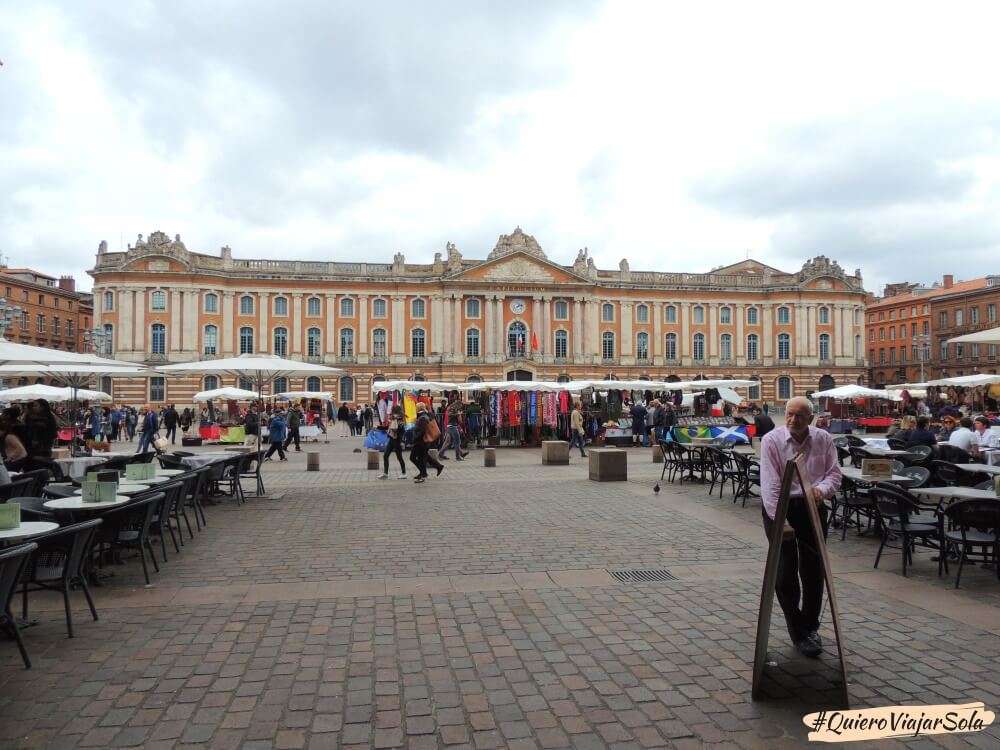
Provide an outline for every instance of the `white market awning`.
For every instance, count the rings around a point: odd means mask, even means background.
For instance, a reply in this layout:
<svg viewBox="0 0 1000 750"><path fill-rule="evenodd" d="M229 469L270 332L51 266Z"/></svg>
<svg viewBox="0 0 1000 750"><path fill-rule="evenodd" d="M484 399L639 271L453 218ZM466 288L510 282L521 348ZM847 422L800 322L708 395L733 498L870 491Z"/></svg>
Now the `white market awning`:
<svg viewBox="0 0 1000 750"><path fill-rule="evenodd" d="M221 388L198 392L193 396L192 400L196 402L207 402L217 400L248 401L258 399L258 393L253 391L231 387Z"/></svg>
<svg viewBox="0 0 1000 750"><path fill-rule="evenodd" d="M1000 327L998 327L956 337L949 339L947 343L966 344L964 343L975 344L983 344L1000 343Z"/></svg>
<svg viewBox="0 0 1000 750"><path fill-rule="evenodd" d="M892 399L887 391L872 389L857 385L850 384L823 391L818 391L811 394L813 398L827 398L842 399L869 398Z"/></svg>
<svg viewBox="0 0 1000 750"><path fill-rule="evenodd" d="M61 403L74 400L74 389L57 387L41 384L33 384L0 391L0 402L18 402L29 401L41 398L54 403ZM75 398L79 401L88 401L111 402L111 396L103 392L83 389L76 389Z"/></svg>

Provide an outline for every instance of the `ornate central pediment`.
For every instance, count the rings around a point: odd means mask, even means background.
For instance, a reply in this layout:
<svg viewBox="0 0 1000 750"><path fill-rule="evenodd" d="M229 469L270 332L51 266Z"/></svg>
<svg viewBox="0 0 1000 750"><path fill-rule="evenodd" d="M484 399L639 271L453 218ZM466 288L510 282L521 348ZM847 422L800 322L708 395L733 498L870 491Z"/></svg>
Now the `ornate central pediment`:
<svg viewBox="0 0 1000 750"><path fill-rule="evenodd" d="M495 264L487 269L483 277L484 279L497 281L516 280L537 281L550 283L555 280L552 274L541 266L522 257L519 257Z"/></svg>
<svg viewBox="0 0 1000 750"><path fill-rule="evenodd" d="M467 281L479 281L500 283L507 282L521 282L545 284L570 283L577 284L581 282L590 283L587 279L582 278L571 270L544 260L516 251L512 254L504 256L498 259L488 260L474 267L466 269L460 273L449 278Z"/></svg>

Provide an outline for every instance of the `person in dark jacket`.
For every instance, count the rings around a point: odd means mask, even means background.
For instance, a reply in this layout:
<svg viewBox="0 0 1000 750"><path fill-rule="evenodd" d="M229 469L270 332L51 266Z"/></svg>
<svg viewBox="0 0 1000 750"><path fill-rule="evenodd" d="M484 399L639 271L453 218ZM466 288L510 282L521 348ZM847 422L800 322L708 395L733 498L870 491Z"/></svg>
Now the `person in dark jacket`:
<svg viewBox="0 0 1000 750"><path fill-rule="evenodd" d="M337 419L340 423L340 437L347 437L350 426L350 416L351 412L346 403L342 403L338 409L337 414Z"/></svg>
<svg viewBox="0 0 1000 750"><path fill-rule="evenodd" d="M25 446L29 456L34 458L51 459L53 446L56 440L58 432L58 427L55 417L47 400L43 399L37 399L29 403L25 420L25 430L27 441Z"/></svg>
<svg viewBox="0 0 1000 750"><path fill-rule="evenodd" d="M288 429L288 433L283 446L287 450L290 444L294 441L295 445L295 452L301 452L300 441L300 436L299 432L303 416L300 406L296 404L289 409L287 419Z"/></svg>
<svg viewBox="0 0 1000 750"><path fill-rule="evenodd" d="M171 444L176 444L176 433L179 420L179 415L174 404L170 404L163 414L162 420L166 433L166 437L171 440Z"/></svg>
<svg viewBox="0 0 1000 750"><path fill-rule="evenodd" d="M771 417L765 412L754 417L755 432L758 440L762 439L766 434L775 429L775 424Z"/></svg>
<svg viewBox="0 0 1000 750"><path fill-rule="evenodd" d="M418 402L416 408L417 418L413 430L413 445L410 456L410 460L418 468L418 474L414 481L416 483L423 483L428 476L427 467L429 462L436 470L438 476L445 466L429 455L430 444L425 441L429 422L433 417L428 414L425 404Z"/></svg>
<svg viewBox="0 0 1000 750"><path fill-rule="evenodd" d="M646 437L646 422L647 410L644 404L637 399L631 406L630 411L632 426L632 441L634 446L636 444L644 446L647 444Z"/></svg>
<svg viewBox="0 0 1000 750"><path fill-rule="evenodd" d="M149 406L144 406L140 417L140 436L138 444L137 453L141 454L147 451L151 446L156 450L153 443L159 428L159 421L155 409Z"/></svg>
<svg viewBox="0 0 1000 750"><path fill-rule="evenodd" d="M905 444L907 448L920 445L926 445L932 448L936 447L937 439L933 431L929 430L929 419L925 416L919 416L916 421L916 428L910 431Z"/></svg>
<svg viewBox="0 0 1000 750"><path fill-rule="evenodd" d="M283 445L287 435L287 423L284 416L281 412L276 412L271 418L268 426L270 446L264 457L265 461L270 459L274 452L278 452L280 461L287 461Z"/></svg>

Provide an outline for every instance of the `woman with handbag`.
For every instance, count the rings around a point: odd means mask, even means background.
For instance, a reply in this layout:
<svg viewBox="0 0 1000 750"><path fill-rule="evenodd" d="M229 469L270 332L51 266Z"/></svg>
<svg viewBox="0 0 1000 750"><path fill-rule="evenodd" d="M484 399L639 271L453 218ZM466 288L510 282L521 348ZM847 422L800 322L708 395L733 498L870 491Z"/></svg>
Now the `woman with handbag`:
<svg viewBox="0 0 1000 750"><path fill-rule="evenodd" d="M402 453L402 442L405 423L403 410L401 405L397 404L393 408L389 417L387 429L388 441L383 453L383 473L378 479L388 479L389 473L389 463L391 454L395 453L398 459L401 470L401 478L406 478L405 462Z"/></svg>
<svg viewBox="0 0 1000 750"><path fill-rule="evenodd" d="M418 402L416 406L417 419L413 431L413 446L410 456L410 461L418 468L418 474L414 483L423 483L428 476L427 467L429 462L436 470L436 475L440 475L444 467L441 463L429 455L429 448L440 436L440 430L435 420L429 415L425 404Z"/></svg>

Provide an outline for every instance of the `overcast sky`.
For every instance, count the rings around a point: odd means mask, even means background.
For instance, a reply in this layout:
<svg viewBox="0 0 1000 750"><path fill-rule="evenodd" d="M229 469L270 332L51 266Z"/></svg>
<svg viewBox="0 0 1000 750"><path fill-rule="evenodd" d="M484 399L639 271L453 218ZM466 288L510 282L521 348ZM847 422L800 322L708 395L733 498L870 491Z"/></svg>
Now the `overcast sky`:
<svg viewBox="0 0 1000 750"><path fill-rule="evenodd" d="M860 266L869 290L894 280L933 281L946 272L965 279L1000 270L1000 115L995 4L815 3L455 2L110 2L21 2L0 5L0 192L0 248L9 263L84 279L101 239L114 251L157 229L182 236L189 249L212 253L228 243L237 257L382 261L402 250L409 261L428 261L451 240L467 258L481 258L518 223L556 262L571 263L579 247L588 246L599 267L614 268L626 256L634 270L702 271L750 256L789 271L817 253L836 258L849 273Z"/></svg>

